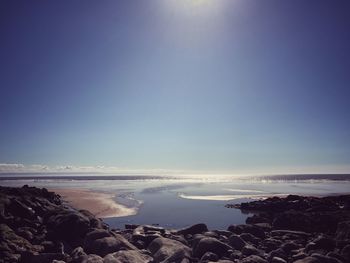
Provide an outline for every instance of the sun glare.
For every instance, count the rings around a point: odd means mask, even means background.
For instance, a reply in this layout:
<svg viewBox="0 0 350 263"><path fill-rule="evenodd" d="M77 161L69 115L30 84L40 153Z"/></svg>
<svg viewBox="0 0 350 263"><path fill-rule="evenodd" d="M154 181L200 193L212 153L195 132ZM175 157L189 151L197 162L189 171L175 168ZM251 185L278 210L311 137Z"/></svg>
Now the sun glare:
<svg viewBox="0 0 350 263"><path fill-rule="evenodd" d="M218 9L222 7L224 1L220 0L170 0L168 1L164 1L165 4L175 12L180 12L185 14L194 15L211 15L217 13Z"/></svg>

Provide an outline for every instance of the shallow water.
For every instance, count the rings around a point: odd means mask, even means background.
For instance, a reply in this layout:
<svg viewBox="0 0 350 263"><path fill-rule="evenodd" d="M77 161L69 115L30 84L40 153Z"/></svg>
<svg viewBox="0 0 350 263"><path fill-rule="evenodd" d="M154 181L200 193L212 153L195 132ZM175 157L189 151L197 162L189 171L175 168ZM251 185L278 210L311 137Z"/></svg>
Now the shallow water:
<svg viewBox="0 0 350 263"><path fill-rule="evenodd" d="M132 178L132 180L115 180L106 180L40 179L0 180L0 185L7 186L21 186L25 184L32 186L51 188L78 188L106 192L115 194L116 201L128 207L135 207L139 209L137 215L115 218L109 218L103 219L113 228L123 228L125 223L142 224L157 224L170 228L178 228L204 221L212 229L225 229L228 225L244 223L248 215L236 209L225 208L225 204L245 202L254 199L274 195L298 194L303 195L320 195L343 194L350 192L350 181L312 180L305 181L249 180L242 180L231 178L174 178L170 179L165 177L161 179Z"/></svg>

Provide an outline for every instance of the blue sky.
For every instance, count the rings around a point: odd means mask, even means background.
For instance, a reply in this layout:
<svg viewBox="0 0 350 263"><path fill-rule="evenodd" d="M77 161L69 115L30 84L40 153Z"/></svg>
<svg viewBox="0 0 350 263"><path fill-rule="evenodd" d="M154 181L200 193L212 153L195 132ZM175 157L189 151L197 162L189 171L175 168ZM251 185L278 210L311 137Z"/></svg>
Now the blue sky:
<svg viewBox="0 0 350 263"><path fill-rule="evenodd" d="M271 172L350 172L350 111L349 107L350 59L350 1L295 0L291 1L198 0L102 1L64 1L1 1L0 6L0 162L4 168L29 167L34 164L46 167L119 167L124 172L128 170L150 171L157 168L166 171L196 171L218 173Z"/></svg>

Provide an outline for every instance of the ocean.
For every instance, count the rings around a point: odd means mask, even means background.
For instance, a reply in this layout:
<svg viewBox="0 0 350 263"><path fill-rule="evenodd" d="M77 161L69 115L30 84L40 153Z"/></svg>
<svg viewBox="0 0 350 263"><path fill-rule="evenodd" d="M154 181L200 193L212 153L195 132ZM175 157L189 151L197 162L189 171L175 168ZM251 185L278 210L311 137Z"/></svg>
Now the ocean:
<svg viewBox="0 0 350 263"><path fill-rule="evenodd" d="M225 205L250 201L271 196L284 196L290 194L321 196L350 193L350 175L301 175L252 177L216 176L138 176L84 175L30 174L24 175L19 174L15 175L0 175L0 185L18 187L25 185L48 188L81 189L114 194L115 201L124 206L137 209L137 214L128 216L107 218L103 220L113 228L123 228L125 224L151 224L163 226L169 228L179 228L201 222L205 223L211 229L225 229L231 224L242 224L250 214L234 208L226 208Z"/></svg>

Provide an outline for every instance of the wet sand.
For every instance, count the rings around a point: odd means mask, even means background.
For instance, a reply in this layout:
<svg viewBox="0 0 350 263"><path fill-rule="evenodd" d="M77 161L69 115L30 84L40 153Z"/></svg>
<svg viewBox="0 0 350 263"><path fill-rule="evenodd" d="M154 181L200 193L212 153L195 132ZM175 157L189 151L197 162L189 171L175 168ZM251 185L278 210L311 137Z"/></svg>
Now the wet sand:
<svg viewBox="0 0 350 263"><path fill-rule="evenodd" d="M102 218L116 217L120 217L134 215L138 212L136 208L130 208L123 205L117 203L114 199L116 195L105 193L92 191L85 189L64 189L57 188L48 190L53 191L58 194L72 207L77 209L81 209L88 210L96 216Z"/></svg>

